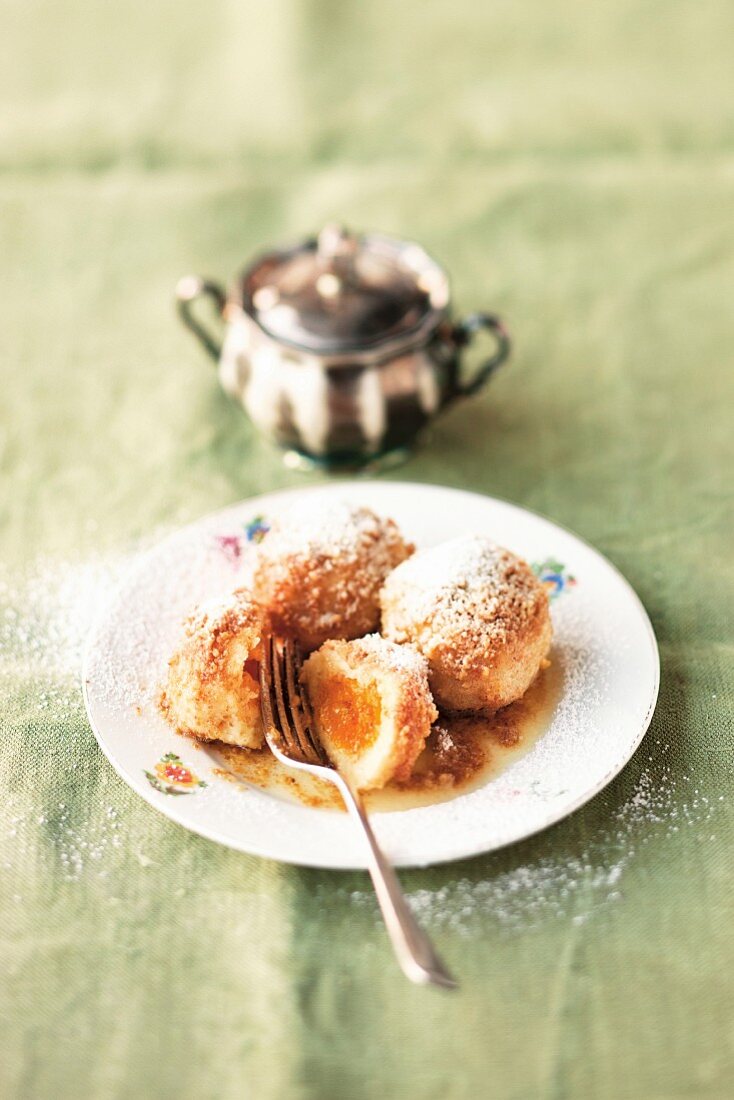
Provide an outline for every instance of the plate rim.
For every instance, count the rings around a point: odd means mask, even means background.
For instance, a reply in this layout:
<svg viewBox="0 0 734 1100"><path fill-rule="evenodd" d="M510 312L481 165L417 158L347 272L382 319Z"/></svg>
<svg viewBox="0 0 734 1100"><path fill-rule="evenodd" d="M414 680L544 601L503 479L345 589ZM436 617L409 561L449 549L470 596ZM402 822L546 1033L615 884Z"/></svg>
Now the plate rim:
<svg viewBox="0 0 734 1100"><path fill-rule="evenodd" d="M188 528L196 527L226 513L266 498L273 500L299 494L328 490L381 489L394 486L403 489L436 489L503 506L523 516L542 520L576 540L605 563L621 582L632 599L643 624L653 660L653 677L649 701L638 731L619 760L597 781L576 798L551 811L541 823L518 835L488 846L481 844L473 851L442 855L424 860L407 857L394 859L394 866L406 868L422 868L467 860L498 851L536 836L574 814L607 787L635 756L651 723L659 695L661 670L659 646L649 615L639 595L618 567L603 553L573 530L540 512L522 506L513 501L476 491L432 482L369 479L357 480L352 478L302 487L289 487L257 494L211 510L177 527L134 556L96 612L86 637L81 667L82 693L88 722L100 749L118 776L153 809L187 830L230 849L282 864L324 870L367 871L367 861L360 863L342 858L331 861L275 856L256 842L244 844L206 824L181 818L173 803L154 801L142 780L128 771L111 753L94 719L88 688L88 670L93 651L92 645L107 614L126 583L138 570L142 570L147 559Z"/></svg>

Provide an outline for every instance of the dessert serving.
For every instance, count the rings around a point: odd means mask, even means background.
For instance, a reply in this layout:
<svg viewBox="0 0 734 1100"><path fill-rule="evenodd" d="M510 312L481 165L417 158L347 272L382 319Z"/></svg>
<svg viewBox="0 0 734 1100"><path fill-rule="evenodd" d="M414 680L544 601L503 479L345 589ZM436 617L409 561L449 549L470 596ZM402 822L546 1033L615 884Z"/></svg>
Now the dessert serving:
<svg viewBox="0 0 734 1100"><path fill-rule="evenodd" d="M308 656L300 670L301 686L321 745L333 766L358 790L413 787L437 789L457 781L459 761L483 762L482 752L469 751L461 739L467 729L481 739L482 722L458 723L451 735L451 716L484 718L521 699L546 663L552 637L547 592L525 561L481 535L457 538L416 554L393 520L382 518L369 509L337 501L322 509L295 507L275 520L257 548L251 586L236 589L228 602L197 608L187 621L183 639L170 661L160 710L178 732L201 741L217 741L247 753L270 754L263 744L259 678L263 639L270 635L295 641ZM496 722L493 728L506 731L509 723Z"/></svg>
<svg viewBox="0 0 734 1100"><path fill-rule="evenodd" d="M331 550L343 541L333 530L335 513L369 512L380 531L390 517L406 550L377 583L377 612L361 638L339 639L326 659L325 678L339 681L326 700L342 716L350 762L329 745L330 760L342 769L370 764L371 780L385 785L361 789L360 796L376 836L395 866L422 866L486 852L528 836L567 815L603 788L630 758L649 723L659 682L657 650L651 626L634 591L602 555L558 525L507 502L434 485L360 479L247 499L176 530L139 557L100 612L84 654L83 691L91 724L101 747L124 780L155 809L194 832L254 855L319 867L366 868L365 844L332 778L300 771L279 761L267 741L257 748L261 733L260 692L274 638L263 587L255 591L255 577L276 554L274 535L280 528L310 527L309 544ZM456 563L458 545L485 535L528 562L541 592L530 583L521 602L539 606L537 635L528 628L532 614L523 615L522 628L493 635L492 660L499 671L504 644L514 638L525 658L524 680L540 669L521 697L492 713L485 709L456 711L446 700L424 621L406 601L406 573L420 570L437 634L446 634L446 620L437 614L436 548ZM373 678L371 658L350 659L369 633L424 662L423 718L411 702L407 734L399 736L382 663ZM362 664L367 675L369 705L381 718L372 759L359 746L368 707L360 693ZM452 569L441 565L439 579L456 590L439 598L442 616L463 590ZM412 764L398 745L418 746L426 727L426 699L440 711ZM546 593L552 617L552 650L543 645ZM303 671L325 642L300 648ZM461 680L462 664L445 666L447 678ZM330 739L323 720L313 742ZM289 699L298 698L297 680L288 679ZM357 736L350 743L351 715L358 714ZM464 654L471 631L456 635Z"/></svg>

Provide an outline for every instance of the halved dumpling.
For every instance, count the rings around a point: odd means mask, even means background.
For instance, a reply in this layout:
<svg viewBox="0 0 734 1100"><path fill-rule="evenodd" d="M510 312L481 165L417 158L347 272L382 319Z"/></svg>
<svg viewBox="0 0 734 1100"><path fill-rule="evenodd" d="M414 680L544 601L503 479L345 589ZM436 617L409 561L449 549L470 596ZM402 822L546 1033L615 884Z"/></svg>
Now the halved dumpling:
<svg viewBox="0 0 734 1100"><path fill-rule="evenodd" d="M424 657L411 646L398 645L374 634L352 641L328 641L304 663L301 675L310 699L315 725L322 744L333 765L359 790L381 788L392 779L407 780L437 716L428 685L428 666Z"/></svg>
<svg viewBox="0 0 734 1100"><path fill-rule="evenodd" d="M170 661L167 683L161 701L161 707L165 716L178 732L205 741L219 740L230 744L252 749L259 749L264 741L260 709L259 666L263 636L267 623L267 615L248 590L242 589L234 593L229 601L200 606L187 621L184 640Z"/></svg>

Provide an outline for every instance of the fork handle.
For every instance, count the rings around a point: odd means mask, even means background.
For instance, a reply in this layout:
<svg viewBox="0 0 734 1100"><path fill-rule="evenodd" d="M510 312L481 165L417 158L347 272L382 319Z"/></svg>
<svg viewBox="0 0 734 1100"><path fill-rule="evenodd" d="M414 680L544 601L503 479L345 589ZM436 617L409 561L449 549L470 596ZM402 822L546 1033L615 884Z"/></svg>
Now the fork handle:
<svg viewBox="0 0 734 1100"><path fill-rule="evenodd" d="M427 935L418 924L405 898L395 871L380 848L359 795L339 774L335 773L340 780L338 784L348 810L360 824L367 843L370 857L369 870L386 927L397 959L405 975L416 984L433 984L447 988L457 988L458 984L440 958Z"/></svg>

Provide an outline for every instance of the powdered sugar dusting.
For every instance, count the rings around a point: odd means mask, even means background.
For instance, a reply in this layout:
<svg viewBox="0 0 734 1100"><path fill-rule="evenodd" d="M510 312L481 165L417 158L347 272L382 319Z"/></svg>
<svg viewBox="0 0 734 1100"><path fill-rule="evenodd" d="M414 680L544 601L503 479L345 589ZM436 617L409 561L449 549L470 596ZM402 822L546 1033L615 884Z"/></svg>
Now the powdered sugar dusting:
<svg viewBox="0 0 734 1100"><path fill-rule="evenodd" d="M268 548L275 546L279 557L296 556L310 558L345 556L350 560L365 540L374 541L382 534L385 522L369 509L357 507L342 499L329 500L316 507L306 499L293 505L273 522L268 540Z"/></svg>
<svg viewBox="0 0 734 1100"><path fill-rule="evenodd" d="M251 582L255 546L248 546L234 567L229 563L223 568L222 536L205 530L200 538L184 547L179 537L170 538L139 562L113 600L108 622L114 635L116 617L122 613L126 622L125 635L112 637L104 629L91 655L88 675L104 693L109 703L125 714L135 707L154 707L166 674L168 662L184 633L189 616L198 606L210 609L225 607L234 590Z"/></svg>
<svg viewBox="0 0 734 1100"><path fill-rule="evenodd" d="M505 583L505 565L515 557L511 553L490 539L479 535L469 535L448 540L428 549L421 550L400 568L399 579L404 584L431 591L447 588L457 588L472 589L483 585L489 576L498 585Z"/></svg>
<svg viewBox="0 0 734 1100"><path fill-rule="evenodd" d="M554 833L533 843L534 853L515 859L511 851L488 856L483 869L470 874L427 873L445 880L434 888L419 887L405 890L412 908L425 927L471 936L489 923L506 935L520 934L551 921L568 921L580 927L625 898L627 876L648 860L648 851L673 843L680 829L696 829L709 835L725 797L715 800L702 793L691 776L675 776L668 760L670 745L657 737L638 775L633 789L580 844ZM376 924L380 919L372 891L341 889L338 896L357 909L372 913Z"/></svg>
<svg viewBox="0 0 734 1100"><path fill-rule="evenodd" d="M78 682L83 650L90 627L130 562L126 554L107 558L95 555L84 561L60 562L47 555L30 562L24 570L0 571L0 666L9 683L4 696L5 719L10 729L16 721L31 730L36 742L45 742L49 772L42 770L38 785L7 788L0 815L0 847L3 853L2 867L18 904L25 902L20 884L35 847L53 857L63 881L77 881L85 875L107 876L111 853L122 848L122 828L117 807L87 797L81 815L70 793L77 787L86 794L85 771L89 761L80 757L79 747L89 736ZM107 786L106 772L99 778L97 790ZM28 753L28 765L34 760L34 749ZM45 741L57 729L63 732Z"/></svg>
<svg viewBox="0 0 734 1100"><path fill-rule="evenodd" d="M7 570L0 571L0 656L6 668L15 666L24 673L40 673L49 678L78 678L83 645L90 627L101 605L108 599L127 562L125 557L110 559L96 557L84 562L59 563L50 558L40 558L29 566L24 573L11 576Z"/></svg>
<svg viewBox="0 0 734 1100"><path fill-rule="evenodd" d="M366 655L372 655L378 659L382 666L398 672L403 672L427 678L428 664L425 658L419 651L409 644L401 645L392 642L378 634L371 634L348 644Z"/></svg>
<svg viewBox="0 0 734 1100"><path fill-rule="evenodd" d="M386 580L381 596L385 633L399 642L418 635L421 649L428 653L440 648L442 653L455 644L460 650L462 639L475 639L472 645L492 646L509 637L515 637L541 614L547 614L547 597L541 585L525 562L487 537L472 535L453 539L417 553L397 567Z"/></svg>

